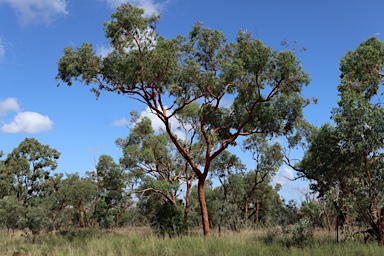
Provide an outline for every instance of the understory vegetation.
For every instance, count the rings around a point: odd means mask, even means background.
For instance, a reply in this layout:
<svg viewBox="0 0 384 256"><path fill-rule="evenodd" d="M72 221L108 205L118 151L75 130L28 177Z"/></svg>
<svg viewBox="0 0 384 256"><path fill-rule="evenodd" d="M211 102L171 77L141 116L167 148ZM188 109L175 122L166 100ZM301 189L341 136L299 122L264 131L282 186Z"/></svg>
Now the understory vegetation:
<svg viewBox="0 0 384 256"><path fill-rule="evenodd" d="M180 255L180 251L185 255L269 255L273 256L284 255L350 255L362 256L381 255L383 250L378 243L365 243L359 239L343 243L335 243L334 236L323 230L317 230L311 241L297 245L292 236L276 237L271 238L270 230L265 229L255 230L245 230L241 232L225 232L220 235L214 229L211 239L205 239L200 232L191 231L188 236L183 236L172 238L162 238L152 233L150 229L129 227L109 231L91 230L77 230L70 233L57 233L53 235L43 234L36 239L19 231L14 233L0 232L0 249L1 255L48 255L52 256L69 255L79 256L94 255L150 255L163 256Z"/></svg>

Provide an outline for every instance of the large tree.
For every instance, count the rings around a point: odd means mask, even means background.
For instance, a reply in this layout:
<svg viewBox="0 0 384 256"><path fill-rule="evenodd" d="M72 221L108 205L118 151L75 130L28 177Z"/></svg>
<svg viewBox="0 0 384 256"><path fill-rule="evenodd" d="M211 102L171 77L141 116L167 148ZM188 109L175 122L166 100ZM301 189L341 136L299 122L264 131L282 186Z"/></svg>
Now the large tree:
<svg viewBox="0 0 384 256"><path fill-rule="evenodd" d="M163 123L166 131L180 154L188 163L198 178L198 191L204 234L210 237L210 231L207 208L204 193L204 186L212 161L231 145L236 145L237 139L256 133L263 133L273 135L291 134L297 123L302 117L302 109L310 102L301 96L302 87L310 82L308 74L302 70L301 64L290 50L275 51L265 45L259 40L253 39L251 34L240 30L235 42L229 44L221 31L203 27L201 23L195 23L188 37L178 36L172 39L166 39L155 32L159 16L143 17L144 11L129 4L122 4L112 16L112 21L104 23L106 36L110 41L112 50L106 57L98 56L91 43L86 43L75 49L68 47L64 49L64 55L58 60L58 73L57 78L69 86L76 80L89 85L97 85L91 89L98 96L103 90L128 96L145 104ZM190 124L189 134L180 141L175 133L176 126L170 121L174 118L181 123L186 121ZM188 149L197 141L202 145L204 162L197 161ZM186 119L186 109L189 114Z"/></svg>
<svg viewBox="0 0 384 256"><path fill-rule="evenodd" d="M354 211L370 226L373 234L380 241L384 244L384 203L383 199L384 187L383 175L384 171L383 151L384 147L384 111L380 101L380 87L383 83L384 59L384 43L373 36L358 46L355 51L349 51L341 60L340 66L341 74L341 83L338 88L340 95L338 107L333 110L332 118L335 122L335 127L328 124L324 125L311 136L309 148L301 162L298 166L298 170L307 178L313 181L312 189L318 192L320 196L329 195L334 196L339 217L338 223L348 221L349 217Z"/></svg>

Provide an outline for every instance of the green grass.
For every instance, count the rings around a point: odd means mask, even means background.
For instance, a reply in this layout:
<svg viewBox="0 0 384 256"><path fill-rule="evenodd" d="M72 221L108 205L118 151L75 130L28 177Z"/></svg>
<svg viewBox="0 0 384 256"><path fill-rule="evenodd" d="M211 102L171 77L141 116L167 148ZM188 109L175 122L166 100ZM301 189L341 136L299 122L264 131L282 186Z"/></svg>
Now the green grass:
<svg viewBox="0 0 384 256"><path fill-rule="evenodd" d="M209 239L205 239L198 233L193 233L188 236L173 238L159 238L148 229L130 228L132 229L120 229L116 231L83 231L62 235L41 235L35 238L21 236L22 232L8 233L4 231L0 231L0 255L43 255L56 256L63 255L67 256L72 255L84 256L89 255L108 255L112 256L119 255L151 255L155 256L170 255L181 255L185 256L194 255L234 255L238 256L247 255L269 255L273 256L284 255L308 255L312 256L321 255L342 255L355 256L368 255L384 255L384 247L375 243L365 244L359 241L335 244L334 237L321 233L316 233L314 240L299 246L278 239L270 240L266 239L266 233L259 231L244 231L240 233L226 233L219 236L215 234Z"/></svg>

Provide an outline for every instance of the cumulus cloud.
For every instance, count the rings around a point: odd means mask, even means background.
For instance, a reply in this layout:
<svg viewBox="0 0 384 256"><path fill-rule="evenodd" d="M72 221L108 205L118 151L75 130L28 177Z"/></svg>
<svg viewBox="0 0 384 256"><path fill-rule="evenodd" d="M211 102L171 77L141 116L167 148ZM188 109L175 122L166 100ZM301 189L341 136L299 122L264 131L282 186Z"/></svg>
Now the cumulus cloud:
<svg viewBox="0 0 384 256"><path fill-rule="evenodd" d="M125 0L106 0L110 7L115 8L124 3L130 2L132 4L137 7L144 9L145 12L145 16L149 16L153 14L158 14L163 10L165 5L168 1L164 1L146 0L133 0L129 1Z"/></svg>
<svg viewBox="0 0 384 256"><path fill-rule="evenodd" d="M128 124L130 122L124 117L120 119L115 121L115 122L112 123L112 126L123 126Z"/></svg>
<svg viewBox="0 0 384 256"><path fill-rule="evenodd" d="M16 98L8 98L0 102L0 116L4 116L5 115L9 112L18 112L20 109L20 107L18 103Z"/></svg>
<svg viewBox="0 0 384 256"><path fill-rule="evenodd" d="M24 112L20 112L16 115L11 123L5 124L0 128L1 131L5 133L36 133L48 130L53 127L53 123L48 116L42 115L36 112L31 112L28 111Z"/></svg>
<svg viewBox="0 0 384 256"><path fill-rule="evenodd" d="M4 117L10 112L15 112L16 114L11 122L7 123L2 121L3 125L0 128L0 132L7 133L37 133L43 131L49 130L53 127L53 123L48 116L42 115L36 112L26 111L20 111L20 106L16 98L8 98L4 100L0 100L0 117Z"/></svg>
<svg viewBox="0 0 384 256"><path fill-rule="evenodd" d="M23 25L34 24L42 24L48 25L55 19L59 16L68 14L67 8L67 4L65 0L0 0L0 4L6 4L10 6L15 12L18 17L19 22Z"/></svg>
<svg viewBox="0 0 384 256"><path fill-rule="evenodd" d="M285 166L278 171L276 175L273 179L272 184L274 185L278 183L280 183L283 187L289 180L294 178L294 174L292 170L289 168Z"/></svg>

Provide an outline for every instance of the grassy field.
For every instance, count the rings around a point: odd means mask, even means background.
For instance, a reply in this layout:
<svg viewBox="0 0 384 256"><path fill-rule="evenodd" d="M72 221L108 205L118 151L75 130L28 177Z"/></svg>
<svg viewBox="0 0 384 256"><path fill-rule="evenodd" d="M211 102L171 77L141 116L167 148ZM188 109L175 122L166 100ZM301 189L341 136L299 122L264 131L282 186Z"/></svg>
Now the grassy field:
<svg viewBox="0 0 384 256"><path fill-rule="evenodd" d="M33 255L62 256L77 255L81 256L90 255L152 255L156 256L169 255L235 255L239 256L246 255L304 255L308 256L325 255L360 255L384 255L384 248L376 243L365 244L360 241L335 244L334 236L323 232L316 232L314 239L299 245L286 240L277 239L270 239L267 233L262 231L244 231L240 233L226 233L221 235L215 234L209 239L205 239L198 233L193 233L188 236L173 238L159 238L148 229L142 228L127 228L114 231L100 231L90 230L52 235L47 234L36 237L26 236L22 232L9 233L1 230L0 237L0 255Z"/></svg>

